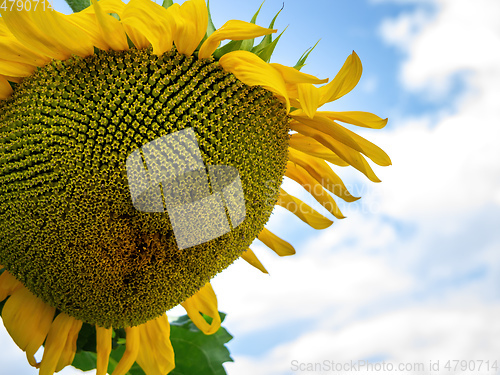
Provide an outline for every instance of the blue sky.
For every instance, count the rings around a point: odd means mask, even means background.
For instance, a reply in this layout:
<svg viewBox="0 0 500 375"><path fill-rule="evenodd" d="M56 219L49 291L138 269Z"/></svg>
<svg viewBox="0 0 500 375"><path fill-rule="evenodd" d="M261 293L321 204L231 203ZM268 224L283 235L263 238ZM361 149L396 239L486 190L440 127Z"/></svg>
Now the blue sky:
<svg viewBox="0 0 500 375"><path fill-rule="evenodd" d="M443 368L447 360L500 360L500 231L500 154L498 143L500 135L500 33L497 25L500 14L500 4L495 0L401 0L305 1L288 0L275 26L281 31L289 26L276 50L274 61L292 66L303 51L321 39L303 71L322 77L333 77L353 49L363 61L364 73L358 87L339 101L328 105L325 109L369 111L390 119L385 130L357 130L361 134L386 150L394 161L392 167L374 169L383 182L375 185L355 171L340 169L339 174L353 193L364 196L359 202L341 205L347 218L322 231L311 230L289 213L276 208L268 227L296 246L297 255L280 259L257 241L252 247L271 274L265 276L240 260L215 278L213 284L219 299L220 309L228 314L225 326L235 336L229 347L236 362L225 365L229 375L283 375L307 373L293 370L291 362L314 363L329 360L342 363L354 360L384 361L394 364L441 362L440 373L451 373ZM261 2L252 0L237 3L225 0L211 0L211 6L216 27L231 18L249 20ZM0 330L0 362L14 374L35 374L25 363L24 356ZM267 0L257 22L265 27L283 4L281 0ZM321 210L294 182L285 181L286 188ZM76 370L64 369L62 374L77 374ZM56 9L64 11L62 4L56 1ZM408 374L424 373L408 370Z"/></svg>

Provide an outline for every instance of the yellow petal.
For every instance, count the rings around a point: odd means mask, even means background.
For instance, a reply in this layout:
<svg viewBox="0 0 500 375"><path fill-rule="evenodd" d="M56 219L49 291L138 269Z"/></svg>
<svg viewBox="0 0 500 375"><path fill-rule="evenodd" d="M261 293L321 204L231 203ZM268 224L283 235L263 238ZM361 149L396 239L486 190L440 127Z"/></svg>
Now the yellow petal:
<svg viewBox="0 0 500 375"><path fill-rule="evenodd" d="M223 69L232 73L240 80L244 83L250 86L260 86L274 93L285 101L287 106L287 112L290 108L290 104L285 83L280 73L253 53L246 51L234 51L224 55L220 58L219 63Z"/></svg>
<svg viewBox="0 0 500 375"><path fill-rule="evenodd" d="M350 92L358 83L362 73L362 65L360 59L354 51L346 60L342 68L331 82L326 85L319 88L321 93L320 105L336 100Z"/></svg>
<svg viewBox="0 0 500 375"><path fill-rule="evenodd" d="M201 59L210 57L218 47L221 41L229 39L234 40L241 40L250 39L278 32L276 30L265 28L248 22L237 20L229 20L222 27L218 29L209 36L201 46L198 56Z"/></svg>
<svg viewBox="0 0 500 375"><path fill-rule="evenodd" d="M258 269L262 272L268 274L268 272L262 264L255 254L251 249L246 249L241 256L246 262Z"/></svg>
<svg viewBox="0 0 500 375"><path fill-rule="evenodd" d="M15 291L5 304L2 311L2 319L7 330L16 344L26 353L29 363L35 367L38 365L34 357L35 353L39 350L46 338L52 323L55 312L55 308L51 307L35 296L23 286Z"/></svg>
<svg viewBox="0 0 500 375"><path fill-rule="evenodd" d="M71 52L62 46L49 35L44 34L36 25L32 18L32 14L35 13L24 10L19 11L15 8L11 11L9 6L7 9L0 12L5 23L10 31L22 44L31 49L35 53L47 56L54 59L65 60L71 56ZM37 12L44 12L41 7L37 7Z"/></svg>
<svg viewBox="0 0 500 375"><path fill-rule="evenodd" d="M9 82L2 76L0 76L0 100L3 99L7 99L13 92L13 90ZM0 301L2 300L1 295L1 288L0 291Z"/></svg>
<svg viewBox="0 0 500 375"><path fill-rule="evenodd" d="M360 153L347 146L326 134L322 132L300 123L291 121L290 128L304 135L312 138L331 150L349 164L364 174L373 182L380 182L380 178L379 180L368 163Z"/></svg>
<svg viewBox="0 0 500 375"><path fill-rule="evenodd" d="M94 54L94 48L91 37L82 29L69 21L67 16L56 11L45 11L39 6L36 11L30 13L33 22L45 38L50 38L57 45L69 55L73 54L82 57L88 56ZM33 39L39 38L37 34Z"/></svg>
<svg viewBox="0 0 500 375"><path fill-rule="evenodd" d="M289 160L294 163L299 165L305 169L311 176L325 188L337 196L348 202L352 202L357 200L360 198L352 196L340 178L331 168L326 162L315 157L308 155L307 154L290 148L289 151Z"/></svg>
<svg viewBox="0 0 500 375"><path fill-rule="evenodd" d="M156 319L148 321L139 327L140 331L140 348L137 359L137 362L147 375L161 375L168 374L175 367L173 346L170 341L170 326L166 314L164 314Z"/></svg>
<svg viewBox="0 0 500 375"><path fill-rule="evenodd" d="M280 191L280 195L278 199L277 204L283 207L294 214L300 219L315 229L324 229L330 226L333 222L321 214L299 199L289 194L281 188Z"/></svg>
<svg viewBox="0 0 500 375"><path fill-rule="evenodd" d="M345 217L340 210L337 204L330 194L325 190L322 187L304 168L290 161L287 164L287 169L285 175L298 183L314 197L318 202L338 219L343 219Z"/></svg>
<svg viewBox="0 0 500 375"><path fill-rule="evenodd" d="M304 112L310 119L314 118L317 108L318 110L319 104L320 94L319 89L315 87L311 84L306 83L298 84L298 96L300 103L300 107Z"/></svg>
<svg viewBox="0 0 500 375"><path fill-rule="evenodd" d="M272 63L268 65L270 65L277 70L278 70L287 84L297 84L301 83L320 84L328 82L328 79L320 79L314 76L301 72L295 68L276 63Z"/></svg>
<svg viewBox="0 0 500 375"><path fill-rule="evenodd" d="M124 3L120 0L99 0L99 5L101 10L105 13L115 13L122 17L122 13L126 5L125 3ZM91 6L90 6L79 12L73 14L95 14L95 8Z"/></svg>
<svg viewBox="0 0 500 375"><path fill-rule="evenodd" d="M140 327L125 327L126 337L126 349L122 357L113 372L113 375L125 375L130 369L136 360L139 352L140 346Z"/></svg>
<svg viewBox="0 0 500 375"><path fill-rule="evenodd" d="M45 344L45 347L40 367L39 375L52 375L61 364L60 361L67 360L68 350L72 348L72 342L68 343L68 339L75 340L75 351L76 349L76 343L75 332L79 324L76 319L64 313L60 313L54 320L49 330ZM79 335L77 331L76 336Z"/></svg>
<svg viewBox="0 0 500 375"><path fill-rule="evenodd" d="M2 301L18 289L22 287L23 287L22 283L17 280L14 276L7 271L4 271L0 276L0 302Z"/></svg>
<svg viewBox="0 0 500 375"><path fill-rule="evenodd" d="M68 333L66 342L64 346L55 371L58 372L67 366L71 365L75 356L77 347L77 341L79 333L83 323L81 320L74 319L71 325L70 329Z"/></svg>
<svg viewBox="0 0 500 375"><path fill-rule="evenodd" d="M337 155L329 149L318 142L312 138L301 134L296 133L291 135L289 143L290 147L308 154L315 157L322 159L339 166L348 166L349 164L342 159Z"/></svg>
<svg viewBox="0 0 500 375"><path fill-rule="evenodd" d="M360 147L355 141L347 132L344 128L337 124L332 120L326 117L320 116L314 116L314 118L309 118L302 110L297 110L291 113L292 118L318 131L328 135L336 140L353 149L359 152L363 152Z"/></svg>
<svg viewBox="0 0 500 375"><path fill-rule="evenodd" d="M40 67L50 62L50 58L46 56L38 54L34 52L29 48L25 46L21 43L9 32L9 34L4 36L0 36L0 51L2 51L2 59L9 61L20 63L28 64Z"/></svg>
<svg viewBox="0 0 500 375"><path fill-rule="evenodd" d="M177 9L176 19L177 23L176 31L174 37L174 42L179 53L189 56L192 55L202 40L206 33L208 22L208 11L206 5L205 0L188 0L182 4L179 8L174 8L170 11Z"/></svg>
<svg viewBox="0 0 500 375"><path fill-rule="evenodd" d="M339 112L325 111L317 112L317 115L324 116L329 118L333 120L337 120L343 122L363 127L377 129L382 129L387 123L389 119L383 119L379 117L374 114L368 112L354 111Z"/></svg>
<svg viewBox="0 0 500 375"><path fill-rule="evenodd" d="M125 31L121 22L116 19L110 15L104 12L101 6L99 1L93 0L93 5L97 22L103 38L108 45L110 49L117 51L128 50L129 48Z"/></svg>
<svg viewBox="0 0 500 375"><path fill-rule="evenodd" d="M359 152L364 154L377 164L383 166L391 165L390 157L380 148L352 131L338 124L329 118L325 116L317 114L313 119L308 118L300 114L300 111L293 111L292 117L309 126L317 130L329 135L333 138Z"/></svg>
<svg viewBox="0 0 500 375"><path fill-rule="evenodd" d="M287 256L295 254L295 250L292 245L277 236L264 227L260 233L259 232L258 239L261 241L278 255L281 256Z"/></svg>
<svg viewBox="0 0 500 375"><path fill-rule="evenodd" d="M205 334L214 334L220 327L221 321L217 305L217 299L210 283L207 283L195 294L182 303L182 305L185 309L189 317L198 328ZM200 313L210 316L213 319L211 324L208 324Z"/></svg>
<svg viewBox="0 0 500 375"><path fill-rule="evenodd" d="M96 326L96 350L97 354L96 369L96 375L106 375L108 367L109 362L109 358L112 348L112 339L113 329Z"/></svg>
<svg viewBox="0 0 500 375"><path fill-rule="evenodd" d="M175 28L175 20L171 11L149 0L131 0L127 5L123 13L122 22L127 33L136 46L144 44L144 41L137 34L142 35L153 47L153 53L157 55L161 55L166 52L171 50L173 45L173 40Z"/></svg>
<svg viewBox="0 0 500 375"><path fill-rule="evenodd" d="M34 65L30 65L22 63L8 61L4 60L0 60L0 74L6 76L25 77L31 75L35 69Z"/></svg>
<svg viewBox="0 0 500 375"><path fill-rule="evenodd" d="M79 27L86 30L87 33L91 39L94 46L102 50L108 50L111 48L106 41L106 37L102 33L102 31L99 26L97 20L95 13L93 11L93 7L90 7L85 10L81 12L75 13L68 15L68 21ZM86 10L88 9L92 9L92 12ZM99 1L103 3L103 0Z"/></svg>

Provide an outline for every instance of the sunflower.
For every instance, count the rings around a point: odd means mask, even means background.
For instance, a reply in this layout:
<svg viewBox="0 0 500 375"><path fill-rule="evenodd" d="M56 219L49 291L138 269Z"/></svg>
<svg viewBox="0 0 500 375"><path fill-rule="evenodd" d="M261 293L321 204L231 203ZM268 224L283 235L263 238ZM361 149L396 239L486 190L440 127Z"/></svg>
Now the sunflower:
<svg viewBox="0 0 500 375"><path fill-rule="evenodd" d="M25 351L30 364L40 369L40 374L53 374L73 362L78 336L84 324L96 331L97 374L106 374L115 331L122 330L126 333L126 351L112 374L125 374L136 361L147 374L166 374L174 368L174 353L169 339L170 327L165 311L181 303L200 330L209 335L221 327L216 297L209 280L240 257L263 272L267 271L249 247L256 237L280 256L295 254L294 247L264 227L276 205L282 206L315 229L327 228L333 222L281 188L284 175L297 182L336 218L344 218L331 194L349 202L356 200L329 164L355 167L372 181L379 182L365 156L380 166L390 165L390 159L382 150L337 122L379 129L388 121L368 112L337 112L317 110L324 104L338 99L354 89L360 78L363 66L354 51L331 82L300 72L309 53L304 54L294 68L268 61L279 38L272 39L274 19L269 28L233 19L215 30L205 0L189 0L180 5L165 0L163 7L149 0L102 0L71 16L44 9L0 9L0 190L0 304L3 323L17 345ZM43 344L44 352L40 363L34 355ZM259 44L253 45L256 37L263 37Z"/></svg>

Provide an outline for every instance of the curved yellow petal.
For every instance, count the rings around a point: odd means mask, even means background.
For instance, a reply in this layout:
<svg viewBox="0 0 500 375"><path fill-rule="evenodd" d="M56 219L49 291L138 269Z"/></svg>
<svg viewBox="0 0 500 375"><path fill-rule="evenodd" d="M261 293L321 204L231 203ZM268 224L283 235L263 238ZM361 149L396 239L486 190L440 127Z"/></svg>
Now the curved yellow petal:
<svg viewBox="0 0 500 375"><path fill-rule="evenodd" d="M320 79L314 76L301 72L295 68L276 63L270 63L269 65L278 70L287 84L297 84L301 83L320 84L328 82L328 79Z"/></svg>
<svg viewBox="0 0 500 375"><path fill-rule="evenodd" d="M30 365L37 367L37 363L34 356L42 345L46 338L52 323L55 312L55 308L51 307L35 296L24 287L17 289L7 301L4 306L2 312L2 316L3 322L7 330L14 341L26 354Z"/></svg>
<svg viewBox="0 0 500 375"><path fill-rule="evenodd" d="M60 313L54 320L49 330L44 347L45 347L40 367L39 375L51 375L66 362L70 359L72 349L76 349L76 339L82 322L64 313Z"/></svg>
<svg viewBox="0 0 500 375"><path fill-rule="evenodd" d="M350 92L358 83L362 73L362 64L357 54L354 51L346 60L342 68L331 82L326 85L319 88L321 93L320 105L336 100Z"/></svg>
<svg viewBox="0 0 500 375"><path fill-rule="evenodd" d="M124 11L121 20L127 33L136 46L144 44L144 40L140 39L139 34L143 36L153 47L153 54L160 55L172 49L175 29L175 20L171 11L149 0L131 0L127 5Z"/></svg>
<svg viewBox="0 0 500 375"><path fill-rule="evenodd" d="M311 128L328 135L336 140L353 149L359 152L362 152L362 150L352 137L348 134L345 128L341 127L332 120L326 117L318 116L314 116L313 118L309 118L304 112L300 110L296 110L290 114L292 118L306 125Z"/></svg>
<svg viewBox="0 0 500 375"><path fill-rule="evenodd" d="M287 164L287 169L285 175L298 183L306 190L325 208L337 218L341 219L345 218L334 199L332 197L304 168L290 161Z"/></svg>
<svg viewBox="0 0 500 375"><path fill-rule="evenodd" d="M109 362L109 358L112 348L112 339L113 329L96 326L96 351L97 355L96 368L96 375L106 375L108 367Z"/></svg>
<svg viewBox="0 0 500 375"><path fill-rule="evenodd" d="M336 165L344 167L350 165L329 149L321 144L312 138L298 133L290 135L289 145L290 147L313 156L327 161Z"/></svg>
<svg viewBox="0 0 500 375"><path fill-rule="evenodd" d="M174 37L174 42L179 53L189 56L192 55L202 40L206 33L208 22L208 11L206 5L205 0L187 0L179 7L169 7L170 10L177 13L175 16L177 26Z"/></svg>
<svg viewBox="0 0 500 375"><path fill-rule="evenodd" d="M288 112L290 108L290 104L285 83L280 73L253 53L246 51L234 51L224 55L220 58L219 63L223 69L232 73L240 80L244 83L250 86L260 86L271 91L281 98L285 100Z"/></svg>
<svg viewBox="0 0 500 375"><path fill-rule="evenodd" d="M17 290L18 289L22 287L23 287L22 283L17 280L12 274L7 271L4 271L0 276L0 302L2 301Z"/></svg>
<svg viewBox="0 0 500 375"><path fill-rule="evenodd" d="M290 115L295 119L311 127L328 135L347 146L355 150L364 154L377 164L383 166L391 165L391 159L382 149L355 133L337 123L326 116L316 115L312 119L300 114L300 111L295 111Z"/></svg>
<svg viewBox="0 0 500 375"><path fill-rule="evenodd" d="M13 92L12 86L10 84L7 80L7 79L2 76L0 76L0 100L3 99L7 99ZM1 295L1 289L0 292L0 301L2 300Z"/></svg>
<svg viewBox="0 0 500 375"><path fill-rule="evenodd" d="M298 97L300 102L300 106L306 115L311 119L313 119L317 110L319 106L320 93L318 88L315 87L311 84L305 83L301 83L297 85L298 91Z"/></svg>
<svg viewBox="0 0 500 375"><path fill-rule="evenodd" d="M367 176L372 182L380 182L380 181L373 171L369 164L359 152L347 146L326 134L301 123L292 121L290 125L290 128L304 135L312 138L331 150L342 159L355 168Z"/></svg>
<svg viewBox="0 0 500 375"><path fill-rule="evenodd" d="M270 232L267 228L263 228L259 234L258 239L275 252L278 256L287 256L295 254L295 250L291 244L275 235L274 233Z"/></svg>
<svg viewBox="0 0 500 375"><path fill-rule="evenodd" d="M18 11L14 7L12 11L8 6L5 11L0 9L0 12L3 20L10 31L22 44L31 49L35 53L47 56L54 59L65 60L71 56L71 52L62 46L49 35L44 34L37 26L33 20L32 14L36 12L29 12L25 10ZM37 7L37 12L44 12L41 7Z"/></svg>
<svg viewBox="0 0 500 375"><path fill-rule="evenodd" d="M103 39L109 47L113 50L117 51L128 50L129 48L127 37L125 31L121 22L116 19L110 15L104 12L100 4L100 1L93 0L93 6L97 23L102 35Z"/></svg>
<svg viewBox="0 0 500 375"><path fill-rule="evenodd" d="M2 59L13 62L28 64L36 66L42 66L50 62L50 58L46 56L38 54L34 52L29 48L20 43L9 31L8 35L2 36L0 38L0 51L2 51Z"/></svg>
<svg viewBox="0 0 500 375"><path fill-rule="evenodd" d="M280 190L280 195L277 202L279 206L283 207L294 214L300 219L315 229L324 229L330 226L334 222L322 215L311 207L299 199L289 194L281 188Z"/></svg>
<svg viewBox="0 0 500 375"><path fill-rule="evenodd" d="M217 299L210 283L206 283L198 292L181 304L185 309L189 317L198 328L205 334L214 334L220 327L221 321L217 305ZM210 316L213 322L209 325L200 313Z"/></svg>
<svg viewBox="0 0 500 375"><path fill-rule="evenodd" d="M101 10L105 13L116 13L121 18L126 5L125 3L124 3L120 0L99 0L99 5ZM79 12L73 14L86 14L84 13L91 14L95 14L95 8L91 6L90 6Z"/></svg>
<svg viewBox="0 0 500 375"><path fill-rule="evenodd" d="M265 28L248 22L237 20L231 20L226 22L223 26L212 33L201 46L198 56L201 59L210 57L218 47L221 41L226 39L237 40L241 40L250 39L277 32L277 30Z"/></svg>
<svg viewBox="0 0 500 375"><path fill-rule="evenodd" d="M58 372L67 366L71 365L75 356L77 347L77 341L79 333L83 323L81 320L74 319L68 332L67 339L62 351L58 362L55 371Z"/></svg>
<svg viewBox="0 0 500 375"><path fill-rule="evenodd" d="M92 10L92 12L85 10L81 12L68 15L68 21L77 26L85 29L87 33L91 39L94 46L102 50L109 50L110 47L106 41L106 39L98 25L97 19L95 14ZM93 6L86 9L93 9ZM99 1L103 3L103 0Z"/></svg>
<svg viewBox="0 0 500 375"><path fill-rule="evenodd" d="M31 75L35 69L35 66L23 63L13 62L0 59L0 74L6 76L25 77Z"/></svg>
<svg viewBox="0 0 500 375"><path fill-rule="evenodd" d="M358 201L359 197L355 197L350 193L341 179L331 168L325 161L290 148L289 151L289 160L294 163L299 165L305 169L311 176L325 188L337 196L348 202Z"/></svg>
<svg viewBox="0 0 500 375"><path fill-rule="evenodd" d="M37 11L31 12L31 17L33 22L40 31L44 37L49 38L69 55L73 54L81 57L85 57L94 54L94 46L91 37L81 28L68 21L67 16L55 11L44 11L42 7L37 7ZM38 33L37 36L31 38L35 39L38 38Z"/></svg>
<svg viewBox="0 0 500 375"><path fill-rule="evenodd" d="M140 349L140 331L139 327L125 327L126 337L126 349L122 357L113 371L113 375L125 375L130 369L136 360Z"/></svg>
<svg viewBox="0 0 500 375"><path fill-rule="evenodd" d="M168 373L175 368L174 353L172 345L170 341L170 327L166 313L158 318L147 322L138 327L140 331L140 348L137 359L137 362L147 375L163 375Z"/></svg>
<svg viewBox="0 0 500 375"><path fill-rule="evenodd" d="M258 269L262 272L268 274L268 272L262 264L255 254L251 249L247 249L246 252L245 250L241 256L242 260L243 259L248 263Z"/></svg>
<svg viewBox="0 0 500 375"><path fill-rule="evenodd" d="M317 115L327 117L333 120L337 120L346 123L362 127L370 128L375 129L380 129L384 128L388 121L388 119L383 119L376 115L368 112L356 111L335 112L329 111L322 111L317 113Z"/></svg>

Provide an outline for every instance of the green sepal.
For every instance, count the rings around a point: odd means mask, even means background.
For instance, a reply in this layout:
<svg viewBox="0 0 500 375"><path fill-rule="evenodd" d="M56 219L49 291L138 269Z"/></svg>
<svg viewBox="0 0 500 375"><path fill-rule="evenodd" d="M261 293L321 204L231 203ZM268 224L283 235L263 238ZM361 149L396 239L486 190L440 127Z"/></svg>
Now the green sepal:
<svg viewBox="0 0 500 375"><path fill-rule="evenodd" d="M250 39L247 39L242 41L241 48L239 49L247 51L251 51L254 44L254 38ZM264 0L260 6L257 11L253 16L250 22L251 24L255 24L258 16L260 12L262 7L264 4L265 0Z"/></svg>
<svg viewBox="0 0 500 375"><path fill-rule="evenodd" d="M174 5L173 0L163 0L162 7L166 8L166 9L173 5L173 3Z"/></svg>
<svg viewBox="0 0 500 375"><path fill-rule="evenodd" d="M198 52L202 45L206 40L216 29L212 19L210 9L209 0L207 0L208 23L207 26L206 34L205 35L199 44L196 50L197 50Z"/></svg>
<svg viewBox="0 0 500 375"><path fill-rule="evenodd" d="M89 0L65 0L66 2L75 13L78 12L79 12L85 9L91 5L91 1Z"/></svg>
<svg viewBox="0 0 500 375"><path fill-rule="evenodd" d="M318 40L314 46L306 50L299 59L295 66L293 67L298 70L299 70L304 66L307 59L309 55L314 49L318 44L320 40Z"/></svg>
<svg viewBox="0 0 500 375"><path fill-rule="evenodd" d="M241 45L243 41L241 40L234 40L236 41L231 41L223 46L219 48L215 51L213 55L217 60L221 58L224 55L230 52L238 50L241 50Z"/></svg>
<svg viewBox="0 0 500 375"><path fill-rule="evenodd" d="M266 62L269 62L276 46L279 40L283 34L286 30L286 28L284 29L282 33L279 34L277 38L268 45L266 46L261 50L254 53Z"/></svg>
<svg viewBox="0 0 500 375"><path fill-rule="evenodd" d="M252 48L251 52L257 54L273 42L272 38L272 34L269 34L264 36L261 42L256 46ZM279 14L280 14L284 7L284 4L283 6L277 13L274 17L270 24L268 28L273 30L274 24L275 22Z"/></svg>
<svg viewBox="0 0 500 375"><path fill-rule="evenodd" d="M206 36L206 38L212 34L216 29L211 16L210 7L210 3L209 5L210 0L207 0L208 21Z"/></svg>

